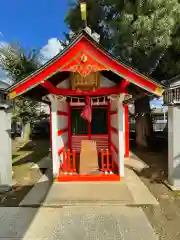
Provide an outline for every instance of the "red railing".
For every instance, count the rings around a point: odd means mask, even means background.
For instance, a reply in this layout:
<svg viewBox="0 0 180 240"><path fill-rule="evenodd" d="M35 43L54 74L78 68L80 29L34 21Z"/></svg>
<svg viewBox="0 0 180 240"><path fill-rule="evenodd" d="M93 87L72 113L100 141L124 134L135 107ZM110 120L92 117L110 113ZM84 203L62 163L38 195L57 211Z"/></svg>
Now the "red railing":
<svg viewBox="0 0 180 240"><path fill-rule="evenodd" d="M110 173L111 174L115 172L115 167L113 159L112 161L112 156L108 149L106 150L102 150L100 151L101 157L101 169L100 169L103 173L108 174Z"/></svg>
<svg viewBox="0 0 180 240"><path fill-rule="evenodd" d="M76 167L76 154L74 150L71 154L70 150L66 151L63 151L63 163L61 167L61 171L65 173L69 173L70 175L70 173L77 172Z"/></svg>
<svg viewBox="0 0 180 240"><path fill-rule="evenodd" d="M108 150L102 150L98 153L100 153L99 160L99 170L101 173L108 174L112 174L117 172L117 167L114 161L113 161L111 152L107 149ZM59 171L65 174L71 174L76 173L78 172L76 166L76 157L79 155L74 151L72 152L71 153L69 149L68 151L63 151L63 163Z"/></svg>

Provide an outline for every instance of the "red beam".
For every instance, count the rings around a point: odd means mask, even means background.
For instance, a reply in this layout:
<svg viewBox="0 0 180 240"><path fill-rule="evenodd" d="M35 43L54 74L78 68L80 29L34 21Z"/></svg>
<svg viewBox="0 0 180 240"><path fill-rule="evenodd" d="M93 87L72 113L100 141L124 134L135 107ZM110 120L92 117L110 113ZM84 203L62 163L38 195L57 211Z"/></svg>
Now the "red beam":
<svg viewBox="0 0 180 240"><path fill-rule="evenodd" d="M59 136L68 131L68 128L63 129L59 130L58 131L58 136Z"/></svg>
<svg viewBox="0 0 180 240"><path fill-rule="evenodd" d="M111 115L117 114L117 111L111 111L110 114Z"/></svg>
<svg viewBox="0 0 180 240"><path fill-rule="evenodd" d="M130 82L124 79L122 79L122 81L120 83L119 87L121 91L126 90L126 88L130 83Z"/></svg>
<svg viewBox="0 0 180 240"><path fill-rule="evenodd" d="M59 174L59 176L55 179L59 182L83 182L92 181L90 182L96 181L94 182L99 181L103 182L102 181L106 182L113 181L120 181L120 176L116 174L110 174L104 175L106 174L88 175L83 175L79 174L75 175L71 175Z"/></svg>
<svg viewBox="0 0 180 240"><path fill-rule="evenodd" d="M66 112L61 111L57 111L57 115L66 116L68 116L68 113Z"/></svg>
<svg viewBox="0 0 180 240"><path fill-rule="evenodd" d="M68 141L67 144L66 142L62 148L58 150L58 156L59 156L65 151L67 146L68 146Z"/></svg>
<svg viewBox="0 0 180 240"><path fill-rule="evenodd" d="M118 130L115 128L111 126L110 128L112 132L115 132L113 133L118 134Z"/></svg>
<svg viewBox="0 0 180 240"><path fill-rule="evenodd" d="M65 149L64 145L62 148L58 150L58 156L60 156L63 152Z"/></svg>
<svg viewBox="0 0 180 240"><path fill-rule="evenodd" d="M57 89L53 84L46 80L42 83L41 82L41 86L42 86L47 89L50 93L55 94L56 94Z"/></svg>
<svg viewBox="0 0 180 240"><path fill-rule="evenodd" d="M109 88L102 88L95 90L97 91L92 92L79 90L63 89L56 88L53 84L46 80L42 83L40 84L47 89L48 89L49 93L55 94L58 95L62 95L79 96L77 95L85 96L87 95L92 96L101 95L116 94L120 93L124 91L124 88L117 86Z"/></svg>
<svg viewBox="0 0 180 240"><path fill-rule="evenodd" d="M78 90L80 91L75 90L65 89L57 89L57 94L62 95L78 96L79 95L83 96L90 95L88 96L104 95L113 94L117 94L121 92L121 89L118 87L114 87L110 88L102 88L98 89L95 91L94 92L84 91Z"/></svg>
<svg viewBox="0 0 180 240"><path fill-rule="evenodd" d="M40 84L47 89L50 93L58 95L72 95L70 96L84 95L84 96L88 95L92 96L96 95L100 95L117 94L125 91L125 88L131 83L123 79L120 84L121 85L109 88L103 88L97 89L97 90L93 92L89 92L80 90L76 91L78 90L64 89L60 89L56 87L51 83L47 80Z"/></svg>
<svg viewBox="0 0 180 240"><path fill-rule="evenodd" d="M117 155L118 153L119 152L117 147L116 147L112 141L111 140L111 145L113 149L116 153Z"/></svg>

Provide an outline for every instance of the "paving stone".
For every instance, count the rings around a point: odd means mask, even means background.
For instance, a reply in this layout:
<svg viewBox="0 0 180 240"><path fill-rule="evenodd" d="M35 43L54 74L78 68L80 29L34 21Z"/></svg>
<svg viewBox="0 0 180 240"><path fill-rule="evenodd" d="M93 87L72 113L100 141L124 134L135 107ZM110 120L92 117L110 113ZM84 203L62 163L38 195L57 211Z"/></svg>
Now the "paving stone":
<svg viewBox="0 0 180 240"><path fill-rule="evenodd" d="M135 204L140 205L159 205L159 203L149 190L145 185L135 173L133 170L126 168L125 169L125 178L126 184L133 197Z"/></svg>
<svg viewBox="0 0 180 240"><path fill-rule="evenodd" d="M118 204L122 205L127 204L134 204L132 196L129 190L126 185L122 182L73 182L69 183L53 183L53 184L43 204L45 206L54 206L71 205L94 204Z"/></svg>
<svg viewBox="0 0 180 240"><path fill-rule="evenodd" d="M158 240L154 232L145 215L142 210L138 208L122 207L80 207L66 207L64 208L41 208L24 237L25 240L30 239L48 239L56 240L54 239L69 240L91 240L93 239L102 240Z"/></svg>

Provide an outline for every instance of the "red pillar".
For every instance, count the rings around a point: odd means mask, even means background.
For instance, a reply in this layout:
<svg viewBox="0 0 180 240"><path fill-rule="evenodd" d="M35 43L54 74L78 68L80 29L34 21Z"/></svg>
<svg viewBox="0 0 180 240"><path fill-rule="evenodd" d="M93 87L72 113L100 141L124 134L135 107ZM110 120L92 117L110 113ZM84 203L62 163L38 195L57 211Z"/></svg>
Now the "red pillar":
<svg viewBox="0 0 180 240"><path fill-rule="evenodd" d="M72 142L71 139L72 141L71 127L71 111L70 102L68 102L68 149L72 150Z"/></svg>
<svg viewBox="0 0 180 240"><path fill-rule="evenodd" d="M125 124L125 153L124 157L129 157L129 117L128 104L125 104L124 107Z"/></svg>
<svg viewBox="0 0 180 240"><path fill-rule="evenodd" d="M50 142L51 156L51 160L52 158L52 111L51 102L49 106L50 112L50 121L49 125L50 131Z"/></svg>
<svg viewBox="0 0 180 240"><path fill-rule="evenodd" d="M107 112L108 116L108 147L110 153L111 151L111 123L110 108L110 101L108 101L108 114Z"/></svg>
<svg viewBox="0 0 180 240"><path fill-rule="evenodd" d="M88 139L91 140L91 124L88 120Z"/></svg>

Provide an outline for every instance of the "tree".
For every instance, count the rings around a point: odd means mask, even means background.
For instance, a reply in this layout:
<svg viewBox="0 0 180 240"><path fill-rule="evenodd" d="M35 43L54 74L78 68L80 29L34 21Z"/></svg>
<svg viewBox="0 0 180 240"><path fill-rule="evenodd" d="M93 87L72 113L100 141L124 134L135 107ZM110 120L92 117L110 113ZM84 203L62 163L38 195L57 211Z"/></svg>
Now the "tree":
<svg viewBox="0 0 180 240"><path fill-rule="evenodd" d="M156 79L161 80L168 70L169 66L171 66L171 73L172 75L178 72L180 66L179 62L175 66L177 67L172 66L172 57L177 48L180 49L179 42L178 28L180 21L180 5L178 0L126 0L128 1L110 0L94 1L87 1L88 9L88 25L101 36L101 43L106 47L117 57L146 75L155 77ZM152 141L153 132L152 123L150 112L149 97L144 95L137 87L135 104L136 124L136 140L137 144L143 147L147 147ZM76 6L70 10L65 20L73 31L77 32L81 25L79 22L80 17L78 11L79 6ZM93 9L97 8L99 13L93 14ZM180 55L176 54L177 58Z"/></svg>
<svg viewBox="0 0 180 240"><path fill-rule="evenodd" d="M110 13L108 9L106 8L107 4L106 5L105 0L86 0L87 4L87 16L88 26L91 28L92 32L95 32L101 35L101 44L108 49L112 48L111 43L111 35L110 31L109 26L106 21L107 17L110 18ZM65 18L65 22L72 31L76 34L84 27L81 18L81 14L80 9L78 4L73 1L71 1L70 10L66 16ZM65 35L67 39L69 38L69 34L65 32Z"/></svg>
<svg viewBox="0 0 180 240"><path fill-rule="evenodd" d="M10 78L13 83L19 82L20 81L39 68L40 64L40 60L39 55L35 50L31 50L28 52L21 48L20 44L16 42L16 43L11 44L6 46L1 46L0 49L0 65L2 69L6 72L8 77ZM14 101L13 115L13 119L20 121L22 126L22 130L21 137L25 139L26 141L29 137L30 133L30 124L35 120L40 117L40 116L37 110L39 105L39 103L35 101L25 98L18 97Z"/></svg>

